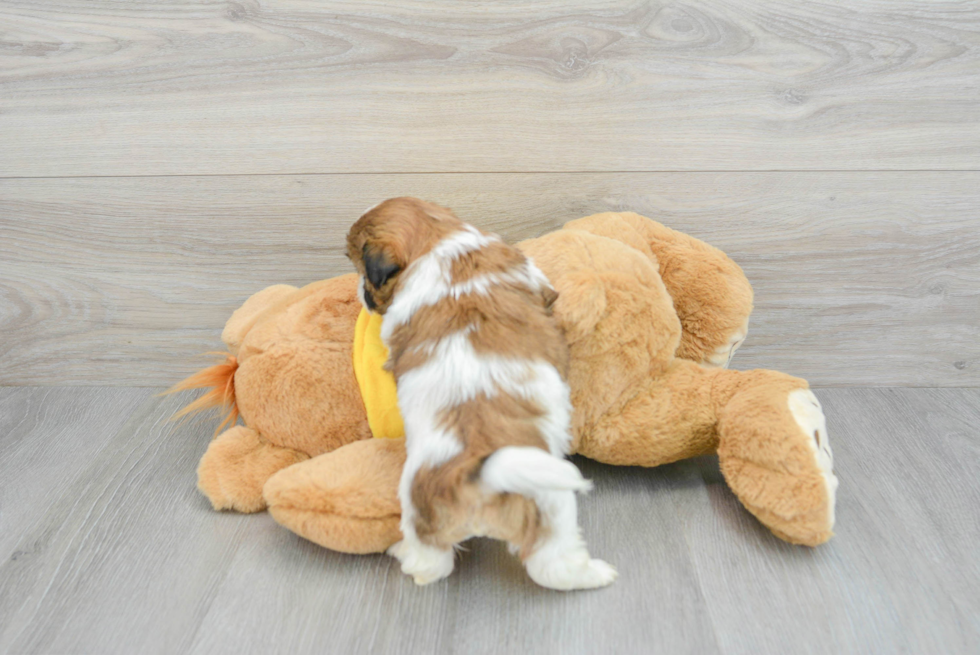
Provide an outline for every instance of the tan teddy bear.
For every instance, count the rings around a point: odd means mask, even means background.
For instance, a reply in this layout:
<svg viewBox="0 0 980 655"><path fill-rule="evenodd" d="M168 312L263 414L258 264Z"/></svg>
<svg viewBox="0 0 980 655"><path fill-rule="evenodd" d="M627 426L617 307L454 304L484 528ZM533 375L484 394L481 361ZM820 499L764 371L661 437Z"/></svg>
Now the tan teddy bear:
<svg viewBox="0 0 980 655"><path fill-rule="evenodd" d="M723 368L745 338L753 293L740 268L719 250L635 213L604 213L570 222L557 231L518 245L550 279L559 296L553 308L571 348L570 385L575 410L573 452L608 464L654 466L717 451L723 476L742 503L777 536L789 542L814 546L832 537L836 483L823 412L804 380L770 370L732 371ZM400 423L391 413L379 360L373 371L366 349L375 348L380 317L362 314L355 275L350 274L301 287L277 285L256 293L232 315L221 335L230 352L229 360L193 376L174 389L215 387L187 410L224 403L245 420L216 437L199 463L199 487L217 509L256 512L268 508L278 522L302 536L331 549L353 553L381 552L400 539L397 485L405 456L404 439L371 437L396 436Z"/></svg>

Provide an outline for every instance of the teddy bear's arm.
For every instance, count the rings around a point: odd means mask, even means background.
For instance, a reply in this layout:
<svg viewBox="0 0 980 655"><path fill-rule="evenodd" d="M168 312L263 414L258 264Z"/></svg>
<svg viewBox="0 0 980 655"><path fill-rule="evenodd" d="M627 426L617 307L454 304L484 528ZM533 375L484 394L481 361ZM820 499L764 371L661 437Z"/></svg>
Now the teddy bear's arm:
<svg viewBox="0 0 980 655"><path fill-rule="evenodd" d="M216 510L233 510L245 513L262 511L266 506L262 493L263 486L271 476L282 469L308 459L308 455L292 449L274 445L263 439L253 430L244 426L234 426L213 440L198 466L198 488L210 501Z"/></svg>
<svg viewBox="0 0 980 655"><path fill-rule="evenodd" d="M288 529L318 544L336 551L359 554L382 552L402 538L399 527L400 511L397 489L405 458L404 439L375 439L354 442L276 473L265 485L264 497L273 518Z"/></svg>
<svg viewBox="0 0 980 655"><path fill-rule="evenodd" d="M653 220L632 212L607 212L568 222L563 228L585 231L618 240L654 259L682 326L681 341L675 356L709 366L727 366L733 353L745 339L753 300L752 288L740 267L722 251L686 234L671 229Z"/></svg>

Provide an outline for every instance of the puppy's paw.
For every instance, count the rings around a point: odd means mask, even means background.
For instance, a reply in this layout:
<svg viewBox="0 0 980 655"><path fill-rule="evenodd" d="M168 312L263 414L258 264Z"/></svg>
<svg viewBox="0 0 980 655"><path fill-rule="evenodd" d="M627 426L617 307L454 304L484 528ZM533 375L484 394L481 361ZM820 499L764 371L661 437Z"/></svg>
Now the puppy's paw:
<svg viewBox="0 0 980 655"><path fill-rule="evenodd" d="M527 563L527 570L530 577L539 585L556 590L572 590L598 588L611 584L616 578L618 574L614 567L600 559L591 559L586 551L571 551L550 559L530 557Z"/></svg>
<svg viewBox="0 0 980 655"><path fill-rule="evenodd" d="M400 561L402 572L413 577L414 582L421 586L440 580L450 575L454 569L454 555L452 549L442 550L418 542L410 543L405 538L388 549L387 553Z"/></svg>
<svg viewBox="0 0 980 655"><path fill-rule="evenodd" d="M583 586L579 588L595 588L608 586L618 577L618 573L614 566L602 560L596 559L590 559L587 572L582 576Z"/></svg>

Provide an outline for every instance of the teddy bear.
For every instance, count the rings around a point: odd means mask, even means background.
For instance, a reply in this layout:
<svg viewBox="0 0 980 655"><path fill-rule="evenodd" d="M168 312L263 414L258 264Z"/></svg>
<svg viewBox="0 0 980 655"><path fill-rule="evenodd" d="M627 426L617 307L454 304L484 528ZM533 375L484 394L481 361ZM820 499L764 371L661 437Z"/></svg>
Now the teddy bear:
<svg viewBox="0 0 980 655"><path fill-rule="evenodd" d="M560 229L517 245L548 277L558 295L552 309L570 347L569 383L573 408L573 453L608 464L652 467L716 451L724 479L745 508L782 540L814 547L833 536L836 480L823 410L805 380L770 370L733 371L726 366L745 338L754 294L740 267L717 248L635 213L600 213L567 223ZM400 540L398 482L406 454L393 377L383 368L387 353L379 335L383 318L362 308L353 273L297 287L276 284L253 295L229 318L221 336L228 350L225 361L188 378L173 389L212 388L182 412L214 406L226 407L225 429L210 443L198 466L198 487L216 509L255 513L267 509L277 522L303 537L328 548L349 553L380 553Z"/></svg>

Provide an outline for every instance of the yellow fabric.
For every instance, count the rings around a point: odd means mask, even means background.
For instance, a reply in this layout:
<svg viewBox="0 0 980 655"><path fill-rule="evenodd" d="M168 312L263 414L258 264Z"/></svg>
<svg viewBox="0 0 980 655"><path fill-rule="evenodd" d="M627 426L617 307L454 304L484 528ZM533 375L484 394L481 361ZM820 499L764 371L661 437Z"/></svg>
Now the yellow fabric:
<svg viewBox="0 0 980 655"><path fill-rule="evenodd" d="M382 316L362 309L356 321L353 348L353 365L355 374L367 414L369 426L374 438L401 438L405 436L403 420L397 403L396 384L393 374L383 368L389 354L381 338Z"/></svg>

